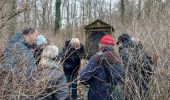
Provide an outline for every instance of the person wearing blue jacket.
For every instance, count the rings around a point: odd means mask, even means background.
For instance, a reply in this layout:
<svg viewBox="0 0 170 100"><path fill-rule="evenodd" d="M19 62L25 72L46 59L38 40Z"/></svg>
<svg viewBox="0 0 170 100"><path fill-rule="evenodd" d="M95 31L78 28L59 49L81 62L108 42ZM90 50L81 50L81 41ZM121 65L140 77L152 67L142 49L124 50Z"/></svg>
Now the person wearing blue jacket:
<svg viewBox="0 0 170 100"><path fill-rule="evenodd" d="M27 91L24 91L23 92L21 87L26 87L30 88L34 85L35 81L34 81L36 74L35 76L36 66L36 62L34 56L33 57L32 46L34 45L37 34L38 36L38 32L36 29L32 28L26 28L21 32L17 32L17 33L12 35L9 37L7 46L4 51L4 58L3 67L1 71L4 72L6 72L6 76L4 82L5 90L3 96L4 94L4 99L16 99L17 93L16 95L16 93L20 91L23 93L27 93ZM23 98L25 97L23 96L22 96ZM17 92L13 92L14 91L15 91ZM16 96L14 96L15 94ZM26 86L23 86L24 85ZM19 95L18 96L19 98Z"/></svg>
<svg viewBox="0 0 170 100"><path fill-rule="evenodd" d="M36 62L32 52L32 46L35 42L35 40L38 34L38 31L36 29L32 28L27 28L22 31L24 32L19 33L19 32L10 37L9 40L7 47L4 52L4 56L5 60L4 70L13 71L11 72L15 73L17 72L19 67L22 66L26 69L24 73L27 79L31 78L33 73L34 70L35 72L36 66Z"/></svg>
<svg viewBox="0 0 170 100"><path fill-rule="evenodd" d="M87 64L86 64L84 68L80 73L80 82L84 84L89 85L88 98L88 100L124 100L123 88L124 72L124 68L122 64L121 60L118 56L114 51L113 47L116 43L114 39L113 39L111 35L107 35L103 36L99 44L99 46L100 52L96 53L95 55L91 57Z"/></svg>

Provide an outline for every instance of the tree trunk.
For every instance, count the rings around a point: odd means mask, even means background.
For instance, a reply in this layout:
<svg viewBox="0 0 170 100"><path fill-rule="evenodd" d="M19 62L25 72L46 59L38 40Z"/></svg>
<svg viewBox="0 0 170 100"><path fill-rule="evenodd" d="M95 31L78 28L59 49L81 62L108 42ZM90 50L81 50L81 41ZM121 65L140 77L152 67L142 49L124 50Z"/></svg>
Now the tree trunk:
<svg viewBox="0 0 170 100"><path fill-rule="evenodd" d="M42 23L43 21L42 26L43 31L46 31L47 21L46 17L47 18L46 14L47 16L47 11L48 1L50 0L46 0L44 1L43 2L43 6L42 19Z"/></svg>
<svg viewBox="0 0 170 100"><path fill-rule="evenodd" d="M38 16L37 11L37 2L36 1L38 0L34 0L34 24L37 28L37 16L38 18L37 14Z"/></svg>
<svg viewBox="0 0 170 100"><path fill-rule="evenodd" d="M59 30L60 26L60 24L61 20L60 22L61 14L60 15L61 11L60 13L61 0L56 0L56 5L55 12L56 10L55 15L55 24L54 31L55 33Z"/></svg>
<svg viewBox="0 0 170 100"><path fill-rule="evenodd" d="M144 6L145 15L149 18L150 18L151 13L151 9L153 9L152 6L152 1L150 0L146 0Z"/></svg>
<svg viewBox="0 0 170 100"><path fill-rule="evenodd" d="M52 1L54 0L50 0L48 11L47 20L47 29L51 31L53 31L51 29L53 28L51 26L53 25L50 25L50 21L51 21L50 17L52 10Z"/></svg>
<svg viewBox="0 0 170 100"><path fill-rule="evenodd" d="M112 14L112 0L110 0L109 9L110 11L109 12L110 14L109 17L110 15L109 24L112 25L112 16L111 18Z"/></svg>
<svg viewBox="0 0 170 100"><path fill-rule="evenodd" d="M30 7L29 0L24 0L23 2L26 9L30 9L26 11L24 13L24 20L25 26L31 25L30 24L30 10L31 10Z"/></svg>
<svg viewBox="0 0 170 100"><path fill-rule="evenodd" d="M82 25L86 24L85 23L85 1L83 0L83 4L82 11Z"/></svg>
<svg viewBox="0 0 170 100"><path fill-rule="evenodd" d="M138 3L138 18L140 21L141 15L141 0L139 0Z"/></svg>
<svg viewBox="0 0 170 100"><path fill-rule="evenodd" d="M15 33L16 23L16 16L14 16L16 12L16 0L9 0L9 4L8 2L7 5L5 9L6 9L7 13L7 14L9 17L13 16L7 23L7 32L5 33L9 33L11 35Z"/></svg>
<svg viewBox="0 0 170 100"><path fill-rule="evenodd" d="M125 10L125 0L121 0L120 6L121 16L121 21L123 25L124 22Z"/></svg>
<svg viewBox="0 0 170 100"><path fill-rule="evenodd" d="M88 0L88 21L90 24L91 20L91 0Z"/></svg>
<svg viewBox="0 0 170 100"><path fill-rule="evenodd" d="M69 0L67 2L67 9L66 7L67 11L67 27L65 28L69 29L70 27L70 5Z"/></svg>

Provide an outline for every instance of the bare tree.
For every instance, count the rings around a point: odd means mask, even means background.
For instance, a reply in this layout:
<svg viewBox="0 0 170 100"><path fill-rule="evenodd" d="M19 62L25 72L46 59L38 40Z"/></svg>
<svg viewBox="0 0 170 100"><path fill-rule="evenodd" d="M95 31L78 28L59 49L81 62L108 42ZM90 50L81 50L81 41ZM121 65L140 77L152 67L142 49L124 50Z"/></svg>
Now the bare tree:
<svg viewBox="0 0 170 100"><path fill-rule="evenodd" d="M80 13L81 19L80 23L81 21L80 25L84 25L85 23L85 0L81 0L80 3L80 5L81 9L80 7L81 12Z"/></svg>
<svg viewBox="0 0 170 100"><path fill-rule="evenodd" d="M87 5L88 9L87 7L88 19L89 24L91 21L91 10L92 4L91 3L92 1L91 0L87 0L87 3L88 7Z"/></svg>
<svg viewBox="0 0 170 100"><path fill-rule="evenodd" d="M56 34L57 30L59 30L61 21L60 20L61 16L60 12L61 0L56 0L56 4L55 7L56 5L55 14L55 24L54 31Z"/></svg>
<svg viewBox="0 0 170 100"><path fill-rule="evenodd" d="M51 17L52 13L53 15L52 11L53 9L52 8L53 0L50 0L49 3L49 5L47 13L47 29L50 29L48 30L52 29L51 30L53 29L52 26L51 24L50 26L50 21L52 20ZM50 28L50 27L51 27L52 28Z"/></svg>
<svg viewBox="0 0 170 100"><path fill-rule="evenodd" d="M48 1L50 0L42 0L42 28L45 32L46 29L47 23L46 21L47 21L46 17L47 19L47 13Z"/></svg>
<svg viewBox="0 0 170 100"><path fill-rule="evenodd" d="M38 22L37 20L38 16L37 12L38 14L37 9L37 0L34 0L33 2L34 8L32 9L34 9L33 13L34 19L34 24L37 28Z"/></svg>
<svg viewBox="0 0 170 100"><path fill-rule="evenodd" d="M121 22L124 23L125 11L125 1L123 0L121 0L120 5L120 10L121 16L120 14L121 18Z"/></svg>
<svg viewBox="0 0 170 100"><path fill-rule="evenodd" d="M25 26L27 26L31 24L31 1L29 0L23 0L23 8L29 9L26 11L24 11L23 15L24 13L24 22Z"/></svg>
<svg viewBox="0 0 170 100"><path fill-rule="evenodd" d="M67 27L69 30L70 26L70 4L69 0L67 0L67 8L66 6L67 12Z"/></svg>
<svg viewBox="0 0 170 100"><path fill-rule="evenodd" d="M153 1L151 0L145 0L144 5L144 10L145 14L149 19L150 17L153 5Z"/></svg>
<svg viewBox="0 0 170 100"><path fill-rule="evenodd" d="M10 34L11 34L15 32L18 25L22 22L21 19L19 21L21 22L18 22L17 17L20 18L22 18L17 16L22 14L21 13L25 12L26 10L27 12L27 8L23 7L25 8L19 8L19 6L17 10L17 6L19 5L16 4L16 0L8 0L4 1L6 0L2 1L2 6L0 6L0 11L1 15L0 20L1 20L0 25L0 30L5 30L1 33Z"/></svg>
<svg viewBox="0 0 170 100"><path fill-rule="evenodd" d="M140 21L141 15L142 12L141 11L142 7L141 9L142 3L142 1L140 0L138 2L138 18Z"/></svg>

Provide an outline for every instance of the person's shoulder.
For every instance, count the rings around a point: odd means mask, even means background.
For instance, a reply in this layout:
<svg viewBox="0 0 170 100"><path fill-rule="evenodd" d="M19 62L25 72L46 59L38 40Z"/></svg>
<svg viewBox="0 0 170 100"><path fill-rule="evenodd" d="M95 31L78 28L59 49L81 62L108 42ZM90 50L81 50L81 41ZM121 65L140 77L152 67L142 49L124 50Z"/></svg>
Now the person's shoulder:
<svg viewBox="0 0 170 100"><path fill-rule="evenodd" d="M70 41L72 40L69 40L65 41L65 48L69 47Z"/></svg>
<svg viewBox="0 0 170 100"><path fill-rule="evenodd" d="M16 48L24 50L24 49L27 50L28 49L26 45L22 42L15 42L13 46L15 47L13 48Z"/></svg>
<svg viewBox="0 0 170 100"><path fill-rule="evenodd" d="M84 47L84 44L82 43L80 43L80 47Z"/></svg>
<svg viewBox="0 0 170 100"><path fill-rule="evenodd" d="M98 52L91 57L91 58L95 58L99 56L100 53Z"/></svg>
<svg viewBox="0 0 170 100"><path fill-rule="evenodd" d="M55 69L51 69L50 73L51 73L50 77L51 75L51 79L56 80L63 79L64 76L65 78L64 73L64 72L60 70Z"/></svg>
<svg viewBox="0 0 170 100"><path fill-rule="evenodd" d="M9 50L12 50L12 52L19 52L17 53L16 54L20 53L18 54L25 54L30 56L28 57L31 57L33 52L32 51L31 49L26 46L23 42L15 42L11 47L10 45Z"/></svg>
<svg viewBox="0 0 170 100"><path fill-rule="evenodd" d="M11 42L7 48L10 49L15 49L19 50L22 49L26 49L26 48L22 42L13 42L12 44Z"/></svg>
<svg viewBox="0 0 170 100"><path fill-rule="evenodd" d="M91 59L97 61L95 62L100 62L103 56L103 52L97 52L96 54L91 57Z"/></svg>
<svg viewBox="0 0 170 100"><path fill-rule="evenodd" d="M84 44L80 43L80 49L84 49Z"/></svg>

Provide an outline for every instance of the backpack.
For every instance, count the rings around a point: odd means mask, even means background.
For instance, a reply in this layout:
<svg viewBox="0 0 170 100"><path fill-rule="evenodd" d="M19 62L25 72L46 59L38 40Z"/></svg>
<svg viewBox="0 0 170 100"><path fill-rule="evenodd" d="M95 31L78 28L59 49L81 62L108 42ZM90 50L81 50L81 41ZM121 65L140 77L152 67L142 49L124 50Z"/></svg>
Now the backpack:
<svg viewBox="0 0 170 100"><path fill-rule="evenodd" d="M109 63L109 61L105 56L103 53L104 52L98 52L97 55L101 62L98 64L102 64L103 66L104 71L106 75L106 82L109 83L109 88L110 86L109 92L111 96L112 100L114 98L120 100L124 100L124 94L123 89L124 83L123 85L124 81L123 83L124 77L124 70L122 65L121 64L116 66L114 65L117 63ZM116 80L113 79L116 78Z"/></svg>
<svg viewBox="0 0 170 100"><path fill-rule="evenodd" d="M108 83L112 83L112 82L111 79L112 81L111 75L112 77L111 73L112 72L108 70L110 69L106 66L111 66L107 60L108 59L104 56L103 52L98 52L97 54L100 60L104 67L103 66L106 76L106 82Z"/></svg>
<svg viewBox="0 0 170 100"><path fill-rule="evenodd" d="M99 59L95 59L98 61L96 62L103 65L103 69L106 75L106 82L110 83L111 85L115 84L114 85L118 84L122 84L124 79L124 74L125 76L124 72L124 68L122 64L120 63L115 62L108 59L103 52L99 52L95 55L97 55L96 57Z"/></svg>

